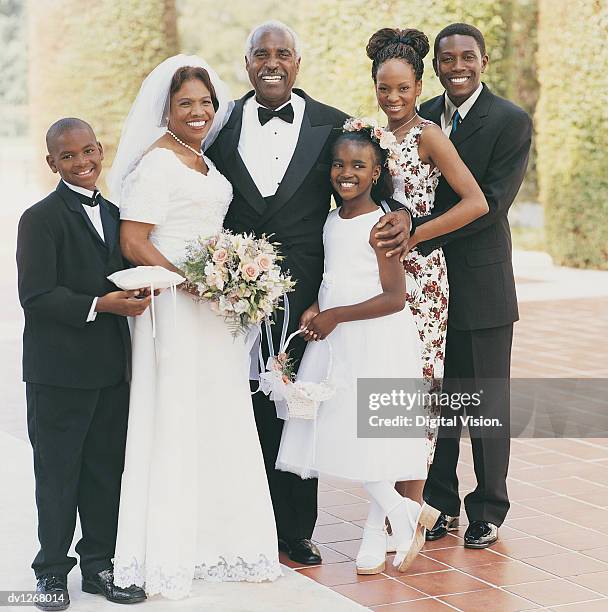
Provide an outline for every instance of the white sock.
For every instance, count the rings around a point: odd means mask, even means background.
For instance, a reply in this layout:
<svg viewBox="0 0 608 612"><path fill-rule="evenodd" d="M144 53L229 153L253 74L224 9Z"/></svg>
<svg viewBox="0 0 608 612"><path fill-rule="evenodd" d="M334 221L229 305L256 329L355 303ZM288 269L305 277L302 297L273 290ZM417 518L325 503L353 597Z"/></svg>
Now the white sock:
<svg viewBox="0 0 608 612"><path fill-rule="evenodd" d="M401 496L394 488L394 482L384 481L377 481L373 482L366 482L363 486L373 499L376 504L382 508L383 514L389 518L398 550L407 550L417 525L417 515L421 506L416 502ZM396 556L396 561L404 556L404 551Z"/></svg>
<svg viewBox="0 0 608 612"><path fill-rule="evenodd" d="M366 520L365 527L377 530L379 529L384 530L386 514L382 507L372 498L370 502L370 506L368 514Z"/></svg>
<svg viewBox="0 0 608 612"><path fill-rule="evenodd" d="M363 532L361 544L357 556L356 560L358 568L376 568L382 564L386 557L387 542L384 527L386 514L382 507L372 498L370 502L370 506Z"/></svg>
<svg viewBox="0 0 608 612"><path fill-rule="evenodd" d="M373 482L367 482L363 483L363 486L377 504L383 511L385 516L388 514L402 503L403 498L394 488L395 483L388 481L375 481Z"/></svg>

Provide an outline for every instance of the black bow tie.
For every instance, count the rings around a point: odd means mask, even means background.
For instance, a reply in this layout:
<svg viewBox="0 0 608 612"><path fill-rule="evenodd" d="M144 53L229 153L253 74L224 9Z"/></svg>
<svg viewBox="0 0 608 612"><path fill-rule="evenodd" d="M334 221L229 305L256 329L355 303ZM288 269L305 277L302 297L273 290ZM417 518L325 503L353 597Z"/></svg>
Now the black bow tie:
<svg viewBox="0 0 608 612"><path fill-rule="evenodd" d="M278 110L273 110L263 107L258 107L258 115L259 121L262 126L264 125L273 118L276 117L290 124L294 122L294 112L291 103L290 103Z"/></svg>
<svg viewBox="0 0 608 612"><path fill-rule="evenodd" d="M75 192L79 200L82 204L90 207L94 207L98 206L100 201L101 196L100 191L94 190L92 197L76 192Z"/></svg>

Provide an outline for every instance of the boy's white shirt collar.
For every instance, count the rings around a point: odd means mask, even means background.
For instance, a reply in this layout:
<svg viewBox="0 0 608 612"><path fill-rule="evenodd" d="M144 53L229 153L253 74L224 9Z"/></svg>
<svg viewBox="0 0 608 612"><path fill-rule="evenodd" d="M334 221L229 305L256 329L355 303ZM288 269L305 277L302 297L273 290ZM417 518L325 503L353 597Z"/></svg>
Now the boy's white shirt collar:
<svg viewBox="0 0 608 612"><path fill-rule="evenodd" d="M95 229L101 238L105 242L105 238L101 216L100 207L98 206L86 206L81 203L83 209L91 221ZM69 183L61 179L67 187L73 191L92 199L95 192Z"/></svg>
<svg viewBox="0 0 608 612"><path fill-rule="evenodd" d="M76 192L86 196L92 199L95 192L79 186L74 185L70 183L69 183L63 179L61 179L66 186L72 190Z"/></svg>

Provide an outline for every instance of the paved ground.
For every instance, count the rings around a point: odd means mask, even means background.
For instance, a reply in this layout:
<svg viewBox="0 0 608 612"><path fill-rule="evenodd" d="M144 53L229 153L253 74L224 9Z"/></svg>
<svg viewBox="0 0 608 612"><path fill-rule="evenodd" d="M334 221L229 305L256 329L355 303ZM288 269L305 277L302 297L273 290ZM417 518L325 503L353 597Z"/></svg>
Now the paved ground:
<svg viewBox="0 0 608 612"><path fill-rule="evenodd" d="M370 577L355 576L354 562L367 510L366 492L345 481L326 481L321 484L320 518L314 537L323 551L325 565L300 571L360 603L382 612L461 610L468 612L542 609L598 612L608 610L608 439L513 439L508 487L512 506L504 526L499 530L500 541L489 549L479 551L465 550L461 544L467 520L463 514L459 531L428 545L404 577L393 571ZM574 271L553 268L543 254L516 253L521 319L515 326L512 376L526 378L608 378L608 273ZM475 486L470 446L465 442L458 470L463 495ZM544 295L551 295L551 300L536 300Z"/></svg>

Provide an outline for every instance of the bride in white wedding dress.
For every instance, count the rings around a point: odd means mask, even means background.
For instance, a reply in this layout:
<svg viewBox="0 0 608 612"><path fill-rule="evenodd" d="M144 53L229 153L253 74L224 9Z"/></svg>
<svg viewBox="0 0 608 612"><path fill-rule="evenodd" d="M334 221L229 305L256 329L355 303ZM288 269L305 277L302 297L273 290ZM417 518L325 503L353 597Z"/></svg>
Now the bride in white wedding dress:
<svg viewBox="0 0 608 612"><path fill-rule="evenodd" d="M271 581L281 575L274 518L250 397L244 340L234 339L222 319L184 290L178 290L176 303L168 290L155 298L155 339L150 314L134 321L130 413L114 567L115 583L144 586L147 594L175 599L188 596L193 578L214 581ZM146 79L127 119L110 179L114 194L119 193L121 216L121 245L125 256L136 265L160 265L178 272L187 241L219 232L232 197L232 186L200 151L209 146L227 119L231 103L226 88L214 72L196 56L177 56L164 61Z"/></svg>

